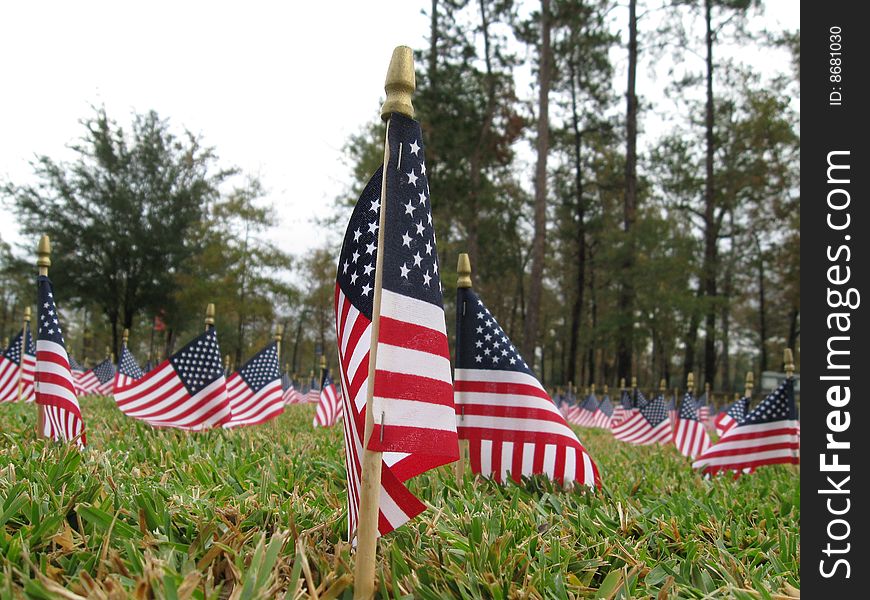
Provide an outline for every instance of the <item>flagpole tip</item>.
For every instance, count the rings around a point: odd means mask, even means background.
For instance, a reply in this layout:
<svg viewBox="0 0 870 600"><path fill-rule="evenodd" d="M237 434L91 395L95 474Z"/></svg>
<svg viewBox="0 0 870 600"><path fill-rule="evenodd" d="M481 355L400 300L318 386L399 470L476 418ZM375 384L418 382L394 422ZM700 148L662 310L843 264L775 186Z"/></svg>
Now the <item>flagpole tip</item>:
<svg viewBox="0 0 870 600"><path fill-rule="evenodd" d="M468 253L460 253L458 257L457 270L458 275L457 284L457 288L472 288L471 270L470 259Z"/></svg>
<svg viewBox="0 0 870 600"><path fill-rule="evenodd" d="M322 354L320 358L320 366L321 370L322 370L326 369L327 363L325 355Z"/></svg>
<svg viewBox="0 0 870 600"><path fill-rule="evenodd" d="M603 392L606 396L607 395L609 390L609 386L606 384L604 384L603 388Z"/></svg>
<svg viewBox="0 0 870 600"><path fill-rule="evenodd" d="M687 376L687 389L690 393L694 391L695 382L694 379L694 374L690 372Z"/></svg>
<svg viewBox="0 0 870 600"><path fill-rule="evenodd" d="M49 267L51 266L50 253L51 255L51 247L50 240L48 235L43 235L39 241L37 249L37 266L39 270L39 274L42 275L47 276Z"/></svg>
<svg viewBox="0 0 870 600"><path fill-rule="evenodd" d="M206 310L205 316L204 323L207 329L214 326L215 320L215 307L214 303L208 303Z"/></svg>
<svg viewBox="0 0 870 600"><path fill-rule="evenodd" d="M626 389L626 381L624 377L622 378L621 379L620 377L619 386L622 390Z"/></svg>
<svg viewBox="0 0 870 600"><path fill-rule="evenodd" d="M787 377L793 377L795 368L793 353L791 348L784 348L784 366Z"/></svg>
<svg viewBox="0 0 870 600"><path fill-rule="evenodd" d="M659 391L663 393L667 390L667 383L666 379L662 378L660 381Z"/></svg>
<svg viewBox="0 0 870 600"><path fill-rule="evenodd" d="M596 386L593 382L591 385L590 383L590 393L594 395L595 394Z"/></svg>
<svg viewBox="0 0 870 600"><path fill-rule="evenodd" d="M754 386L754 376L752 371L747 371L745 379L745 389L744 396L750 399Z"/></svg>
<svg viewBox="0 0 870 600"><path fill-rule="evenodd" d="M31 320L31 308L29 305L24 307L24 321L28 324Z"/></svg>
<svg viewBox="0 0 870 600"><path fill-rule="evenodd" d="M284 330L283 325L279 324L276 328L276 330L274 334L274 338L276 342L280 343L282 340Z"/></svg>
<svg viewBox="0 0 870 600"><path fill-rule="evenodd" d="M128 343L129 337L130 332L128 328L123 329L122 338L122 342L125 347Z"/></svg>
<svg viewBox="0 0 870 600"><path fill-rule="evenodd" d="M414 118L414 109L411 98L416 86L413 51L409 46L398 46L393 51L386 77L385 84L386 99L381 110L381 116L384 121L388 120L391 113L400 113L409 117Z"/></svg>
<svg viewBox="0 0 870 600"><path fill-rule="evenodd" d="M631 379L631 387L636 389L637 387L637 377L635 376L634 375Z"/></svg>

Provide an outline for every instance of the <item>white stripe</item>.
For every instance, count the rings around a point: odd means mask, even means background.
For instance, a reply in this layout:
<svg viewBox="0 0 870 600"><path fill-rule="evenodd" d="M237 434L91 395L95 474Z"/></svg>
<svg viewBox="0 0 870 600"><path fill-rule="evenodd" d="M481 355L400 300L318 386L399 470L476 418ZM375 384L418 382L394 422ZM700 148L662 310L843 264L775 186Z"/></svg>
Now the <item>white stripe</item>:
<svg viewBox="0 0 870 600"><path fill-rule="evenodd" d="M526 373L497 370L465 369L455 369L456 381L478 381L500 383L511 383L515 384L528 385L545 391L538 380L534 377Z"/></svg>
<svg viewBox="0 0 870 600"><path fill-rule="evenodd" d="M536 444L531 442L524 442L523 447L522 474L528 476L533 475L534 461L534 457Z"/></svg>
<svg viewBox="0 0 870 600"><path fill-rule="evenodd" d="M730 455L714 458L706 458L702 456L692 463L693 468L700 468L710 466L736 465L775 458L786 457L798 457L798 451L793 449L777 449L757 452L743 455Z"/></svg>
<svg viewBox="0 0 870 600"><path fill-rule="evenodd" d="M514 443L510 441L502 441L501 466L500 473L502 481L506 481L510 476L512 468L514 447Z"/></svg>
<svg viewBox="0 0 870 600"><path fill-rule="evenodd" d="M551 401L535 396L507 394L503 393L485 392L456 391L454 394L455 404L513 407L542 410L565 417Z"/></svg>
<svg viewBox="0 0 870 600"><path fill-rule="evenodd" d="M481 475L485 477L491 477L492 473L492 453L493 441L484 439L480 443L480 451Z"/></svg>
<svg viewBox="0 0 870 600"><path fill-rule="evenodd" d="M582 452L582 456L584 468L584 484L590 487L595 487L594 467L590 457L587 452Z"/></svg>
<svg viewBox="0 0 870 600"><path fill-rule="evenodd" d="M566 448L564 472L564 484L567 485L571 484L575 479L577 465L576 464L576 449L570 446Z"/></svg>
<svg viewBox="0 0 870 600"><path fill-rule="evenodd" d="M447 383L452 386L452 382L449 358L426 352L404 348L383 343L378 343L377 370L410 375L418 375L422 374L426 377Z"/></svg>
<svg viewBox="0 0 870 600"><path fill-rule="evenodd" d="M455 408L438 404L409 400L399 400L374 396L373 401L373 413L376 423L386 426L399 426L421 428L445 431L456 431Z"/></svg>
<svg viewBox="0 0 870 600"><path fill-rule="evenodd" d="M555 478L555 471L556 453L557 447L553 444L545 444L544 455L543 472L547 474L551 478Z"/></svg>
<svg viewBox="0 0 870 600"><path fill-rule="evenodd" d="M442 308L436 305L407 296L383 289L381 299L381 315L395 320L412 323L424 327L446 334L445 314Z"/></svg>

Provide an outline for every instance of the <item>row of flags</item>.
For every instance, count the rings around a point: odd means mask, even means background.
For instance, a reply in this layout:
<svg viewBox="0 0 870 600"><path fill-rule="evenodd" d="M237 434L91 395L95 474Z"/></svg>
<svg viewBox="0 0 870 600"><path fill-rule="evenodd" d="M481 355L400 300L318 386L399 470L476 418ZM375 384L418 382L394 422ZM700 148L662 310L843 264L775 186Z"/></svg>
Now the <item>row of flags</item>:
<svg viewBox="0 0 870 600"><path fill-rule="evenodd" d="M729 471L737 473L749 472L762 465L787 463L799 464L800 431L794 394L794 379L789 377L750 411L750 398L737 399L717 414L707 417L702 409L707 405L690 392L686 393L678 410L661 394L649 401L637 390L632 394L624 389L617 409L613 409L608 397L598 401L592 393L579 405L562 404L562 410L568 420L578 426L610 429L615 439L637 445L666 444L673 443L681 454L693 460L693 466L708 474ZM719 439L712 442L711 434L714 430ZM601 418L610 412L610 419Z"/></svg>

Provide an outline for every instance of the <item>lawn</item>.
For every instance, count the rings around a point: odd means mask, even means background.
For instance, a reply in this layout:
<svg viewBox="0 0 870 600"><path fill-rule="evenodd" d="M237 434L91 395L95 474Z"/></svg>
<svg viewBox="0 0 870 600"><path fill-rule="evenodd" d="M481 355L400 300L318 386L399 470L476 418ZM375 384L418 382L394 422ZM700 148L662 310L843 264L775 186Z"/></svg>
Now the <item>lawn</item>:
<svg viewBox="0 0 870 600"><path fill-rule="evenodd" d="M283 416L266 425L235 430L194 433L154 429L123 416L110 398L82 398L89 448L80 452L35 439L35 405L0 405L0 598L349 598L352 591L352 558L346 537L344 457L341 426L319 431L311 427L314 405L290 406ZM411 481L411 488L431 508L380 542L380 598L785 598L797 593L799 585L799 470L795 467L768 467L736 480L726 477L705 480L671 447L634 447L615 441L604 431L577 430L603 475L603 490L560 492L543 479L502 486L468 476L459 486L446 466Z"/></svg>

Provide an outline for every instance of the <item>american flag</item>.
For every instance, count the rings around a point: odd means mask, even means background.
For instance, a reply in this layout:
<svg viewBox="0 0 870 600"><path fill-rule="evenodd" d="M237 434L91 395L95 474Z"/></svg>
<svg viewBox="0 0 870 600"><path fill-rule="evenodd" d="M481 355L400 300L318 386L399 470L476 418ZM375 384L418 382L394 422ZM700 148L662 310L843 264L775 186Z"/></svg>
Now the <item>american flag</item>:
<svg viewBox="0 0 870 600"><path fill-rule="evenodd" d="M651 401L644 400L644 404L630 415L626 420L612 428L613 435L618 440L638 445L647 445L657 443L667 443L671 441L672 435L671 423L668 417L668 410L663 396L659 395ZM638 391L638 396L642 398L642 394Z"/></svg>
<svg viewBox="0 0 870 600"><path fill-rule="evenodd" d="M334 425L342 414L341 400L327 369L324 374L324 376L321 386L320 399L318 404L313 422L314 427L330 427Z"/></svg>
<svg viewBox="0 0 870 600"><path fill-rule="evenodd" d="M448 346L429 197L419 123L400 114L392 114L388 127L389 163L374 174L361 195L349 223L338 263L335 296L335 312L343 403L349 502L349 533L353 536L357 526L371 337L382 177L387 185L383 259L382 290L373 401L373 431L367 448L383 452L378 530L382 536L422 512L426 508L402 483L428 470L456 460L459 454Z"/></svg>
<svg viewBox="0 0 870 600"><path fill-rule="evenodd" d="M34 381L36 362L36 352L29 326L16 335L4 352L0 353L0 402L13 402L19 399L19 381L21 384L21 401L32 402L35 398ZM22 339L25 346L22 355Z"/></svg>
<svg viewBox="0 0 870 600"><path fill-rule="evenodd" d="M597 407L591 421L591 426L593 427L605 429L610 429L611 426L614 408L609 396L604 396Z"/></svg>
<svg viewBox="0 0 870 600"><path fill-rule="evenodd" d="M278 361L277 342L273 341L255 355L236 372L232 374L226 382L227 398L231 412L231 418L222 424L224 428L232 428L240 426L260 424L274 418L283 413L284 407L283 392Z"/></svg>
<svg viewBox="0 0 870 600"><path fill-rule="evenodd" d="M693 459L708 448L711 442L706 428L700 418L698 405L691 392L687 392L683 398L674 429L674 442L677 448L683 455Z"/></svg>
<svg viewBox="0 0 870 600"><path fill-rule="evenodd" d="M123 344L117 371L115 375L114 385L113 389L117 389L126 386L143 377L144 373L140 367L127 346Z"/></svg>
<svg viewBox="0 0 870 600"><path fill-rule="evenodd" d="M750 402L749 398L744 397L734 401L733 403L726 407L718 414L714 418L714 425L717 435L721 437L729 430L735 426L746 416Z"/></svg>
<svg viewBox="0 0 870 600"><path fill-rule="evenodd" d="M598 403L594 395L595 394L590 394L571 412L569 422L578 426L589 426L593 415Z"/></svg>
<svg viewBox="0 0 870 600"><path fill-rule="evenodd" d="M318 403L320 400L320 388L313 374L310 379L310 384L307 392L305 396L305 401L308 403Z"/></svg>
<svg viewBox="0 0 870 600"><path fill-rule="evenodd" d="M288 373L284 373L282 377L282 398L285 404L296 404L304 402L304 398L296 389L293 381Z"/></svg>
<svg viewBox="0 0 870 600"><path fill-rule="evenodd" d="M708 426L710 418L710 408L711 402L706 391L696 399L696 403L697 403L699 420L706 426Z"/></svg>
<svg viewBox="0 0 870 600"><path fill-rule="evenodd" d="M629 391L624 388L621 392L619 402L614 406L611 421L611 427L612 427L620 423L626 419L632 410L632 404L631 395Z"/></svg>
<svg viewBox="0 0 870 600"><path fill-rule="evenodd" d="M596 466L544 389L503 330L475 292L469 288L459 288L457 298L457 343L455 379L455 395L459 437L469 441L469 458L472 471L500 482L511 478L519 482L522 476L544 474L565 486L576 482L594 487L601 485ZM587 399L598 405L591 394Z"/></svg>
<svg viewBox="0 0 870 600"><path fill-rule="evenodd" d="M635 389L634 394L633 408L635 411L646 406L649 402L641 390Z"/></svg>
<svg viewBox="0 0 870 600"><path fill-rule="evenodd" d="M86 393L84 389L81 385L81 380L87 371L85 367L71 355L69 355L70 368L72 373L75 390L77 396L81 396Z"/></svg>
<svg viewBox="0 0 870 600"><path fill-rule="evenodd" d="M698 457L693 463L693 467L709 474L725 471L733 471L737 473L753 470L760 466L774 464L799 464L799 441L797 411L794 396L794 380L790 376L747 415L725 433L721 438Z"/></svg>
<svg viewBox="0 0 870 600"><path fill-rule="evenodd" d="M36 401L40 406L44 420L44 428L42 433L56 441L76 441L80 447L86 446L86 437L80 408L76 395L63 335L53 296L52 284L47 276L39 275L37 279L39 320L37 327L36 358Z"/></svg>
<svg viewBox="0 0 870 600"><path fill-rule="evenodd" d="M142 378L129 385L115 390L115 398L120 409L129 416L146 422L156 427L169 427L198 430L221 426L230 416L230 407L227 397L226 382L217 337L213 328L209 328Z"/></svg>
<svg viewBox="0 0 870 600"><path fill-rule="evenodd" d="M115 374L115 367L110 358L106 358L96 366L82 375L78 381L78 387L82 390L82 394L89 394L108 395L112 393Z"/></svg>

